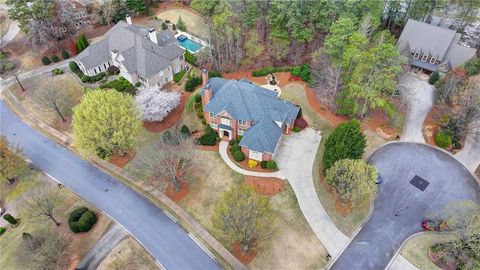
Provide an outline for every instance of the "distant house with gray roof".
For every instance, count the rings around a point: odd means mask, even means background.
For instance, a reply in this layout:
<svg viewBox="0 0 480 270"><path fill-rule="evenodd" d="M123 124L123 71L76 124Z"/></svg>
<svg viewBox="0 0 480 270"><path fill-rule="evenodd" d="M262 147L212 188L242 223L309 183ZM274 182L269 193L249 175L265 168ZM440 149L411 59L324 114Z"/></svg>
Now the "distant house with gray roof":
<svg viewBox="0 0 480 270"><path fill-rule="evenodd" d="M412 56L411 66L430 72L438 71L439 72L447 72L451 69L462 64L475 55L476 49L460 45L459 42L461 35L454 30L444 28L410 19L409 19L402 32L397 44L400 48L407 46Z"/></svg>
<svg viewBox="0 0 480 270"><path fill-rule="evenodd" d="M154 29L150 29L140 25L132 24L130 17L127 15L127 22L120 21L105 34L103 39L89 46L77 56L75 60L82 72L89 76L93 76L101 72L105 72L110 66L115 66L119 68L120 74L133 84L140 82L150 85L157 85L161 86L173 80L173 75L179 72L186 67L184 60L184 49L179 46L173 34L170 30L164 30L157 33Z"/></svg>
<svg viewBox="0 0 480 270"><path fill-rule="evenodd" d="M276 92L260 87L245 79L239 81L220 78L212 78L208 80L200 94L202 98L204 116L208 124L216 131L223 140L230 140L239 138L241 135L241 140L239 144L243 153L250 159L259 161L266 160L271 160L282 134L289 134L293 128L294 122L299 112L299 108L288 101L278 99Z"/></svg>

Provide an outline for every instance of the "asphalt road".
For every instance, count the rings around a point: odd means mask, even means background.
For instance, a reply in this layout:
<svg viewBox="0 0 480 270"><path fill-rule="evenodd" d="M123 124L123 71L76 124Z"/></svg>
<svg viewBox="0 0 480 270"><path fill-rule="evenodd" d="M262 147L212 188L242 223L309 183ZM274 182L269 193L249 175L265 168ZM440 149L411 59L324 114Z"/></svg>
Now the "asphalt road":
<svg viewBox="0 0 480 270"><path fill-rule="evenodd" d="M369 161L375 166L384 180L379 186L377 196L374 202L373 214L361 230L332 266L330 269L350 270L359 269L384 269L388 264L405 239L421 230L421 222L423 218L438 212L451 202L468 199L480 203L480 187L469 171L450 155L428 146L414 143L392 143L379 148L371 157ZM409 183L416 174L430 183L423 192Z"/></svg>
<svg viewBox="0 0 480 270"><path fill-rule="evenodd" d="M166 216L162 211L140 195L125 185L79 157L62 146L53 142L24 123L1 101L0 106L0 133L5 136L11 141L20 145L29 159L40 169L58 180L63 184L106 213L121 225L149 250L152 255L167 269L222 269L219 265L211 258L190 238L185 230Z"/></svg>

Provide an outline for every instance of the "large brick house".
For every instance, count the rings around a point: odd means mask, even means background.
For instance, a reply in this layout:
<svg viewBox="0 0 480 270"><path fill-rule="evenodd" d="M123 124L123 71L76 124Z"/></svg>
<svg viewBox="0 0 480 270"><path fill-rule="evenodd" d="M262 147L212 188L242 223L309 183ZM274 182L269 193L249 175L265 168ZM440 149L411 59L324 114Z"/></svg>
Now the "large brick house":
<svg viewBox="0 0 480 270"><path fill-rule="evenodd" d="M168 82L173 81L173 75L181 71L181 69L187 67L184 61L184 54L185 50L179 46L176 39L170 30L164 30L157 32L153 29L147 28L141 25L132 24L130 16L127 16L126 21L120 21L105 34L103 39L89 46L77 56L75 60L82 72L89 76L93 76L101 72L105 72L110 66L115 66L119 68L120 74L133 84L140 82L147 85L157 85L161 87Z"/></svg>
<svg viewBox="0 0 480 270"><path fill-rule="evenodd" d="M259 161L266 160L271 160L282 134L289 134L293 128L294 122L299 112L299 108L291 103L277 98L277 93L258 86L251 82L245 79L239 81L220 78L212 78L208 80L205 70L203 74L206 83L201 93L204 117L213 130L217 131L221 139L227 141L241 137L240 145L243 153L250 159Z"/></svg>

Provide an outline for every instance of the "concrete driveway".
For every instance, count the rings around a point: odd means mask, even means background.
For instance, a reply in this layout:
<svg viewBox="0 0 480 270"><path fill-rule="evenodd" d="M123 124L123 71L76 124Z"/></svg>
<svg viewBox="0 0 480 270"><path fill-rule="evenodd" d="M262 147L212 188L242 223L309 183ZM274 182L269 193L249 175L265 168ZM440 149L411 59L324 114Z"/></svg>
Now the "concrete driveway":
<svg viewBox="0 0 480 270"><path fill-rule="evenodd" d="M273 158L278 164L280 169L291 185L294 191L301 210L310 226L316 235L323 244L332 257L339 253L342 248L347 244L348 239L335 225L330 218L321 204L316 193L313 181L312 170L316 154L320 144L321 138L320 133L310 128L308 128L300 132L283 136L277 148Z"/></svg>
<svg viewBox="0 0 480 270"><path fill-rule="evenodd" d="M379 187L372 215L364 226L335 262L330 269L384 269L406 238L415 233L421 231L421 222L424 217L436 213L442 209L450 202L458 200L473 200L480 203L480 188L472 174L452 156L440 150L421 144L401 142L403 143L390 143L378 149L371 157L369 161L377 168L384 181ZM428 181L429 185L422 191L409 182L417 175Z"/></svg>

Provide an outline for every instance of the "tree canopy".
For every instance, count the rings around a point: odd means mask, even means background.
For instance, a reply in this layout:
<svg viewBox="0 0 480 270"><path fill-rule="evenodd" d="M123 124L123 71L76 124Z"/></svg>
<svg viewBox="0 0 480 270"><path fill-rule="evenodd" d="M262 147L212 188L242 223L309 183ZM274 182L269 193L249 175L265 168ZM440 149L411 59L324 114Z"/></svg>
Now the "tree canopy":
<svg viewBox="0 0 480 270"><path fill-rule="evenodd" d="M333 187L344 205L349 204L354 208L366 202L369 202L373 200L375 196L377 188L375 182L377 176L377 172L374 166L367 164L362 160L343 159L335 162L326 172L325 180L329 185Z"/></svg>
<svg viewBox="0 0 480 270"><path fill-rule="evenodd" d="M73 123L73 127L77 146L88 154L96 154L105 158L111 156L114 152L125 154L135 143L141 127L140 111L131 95L120 93L116 91L95 90L85 94L80 104L74 108Z"/></svg>
<svg viewBox="0 0 480 270"><path fill-rule="evenodd" d="M239 185L226 192L223 193L214 214L213 222L215 227L224 234L226 238L232 242L239 243L244 251L251 249L255 243L256 248L272 231L272 227L274 219L272 207L267 197L263 197L255 193L252 188L245 185Z"/></svg>
<svg viewBox="0 0 480 270"><path fill-rule="evenodd" d="M324 172L332 166L337 161L343 159L361 159L366 145L366 140L360 128L360 123L356 120L352 120L348 122L340 124L326 140L325 145L325 149L323 159L323 168Z"/></svg>
<svg viewBox="0 0 480 270"><path fill-rule="evenodd" d="M12 183L16 177L26 168L26 163L23 159L23 154L22 149L18 146L9 142L6 137L0 135L0 173L1 177L6 179Z"/></svg>

